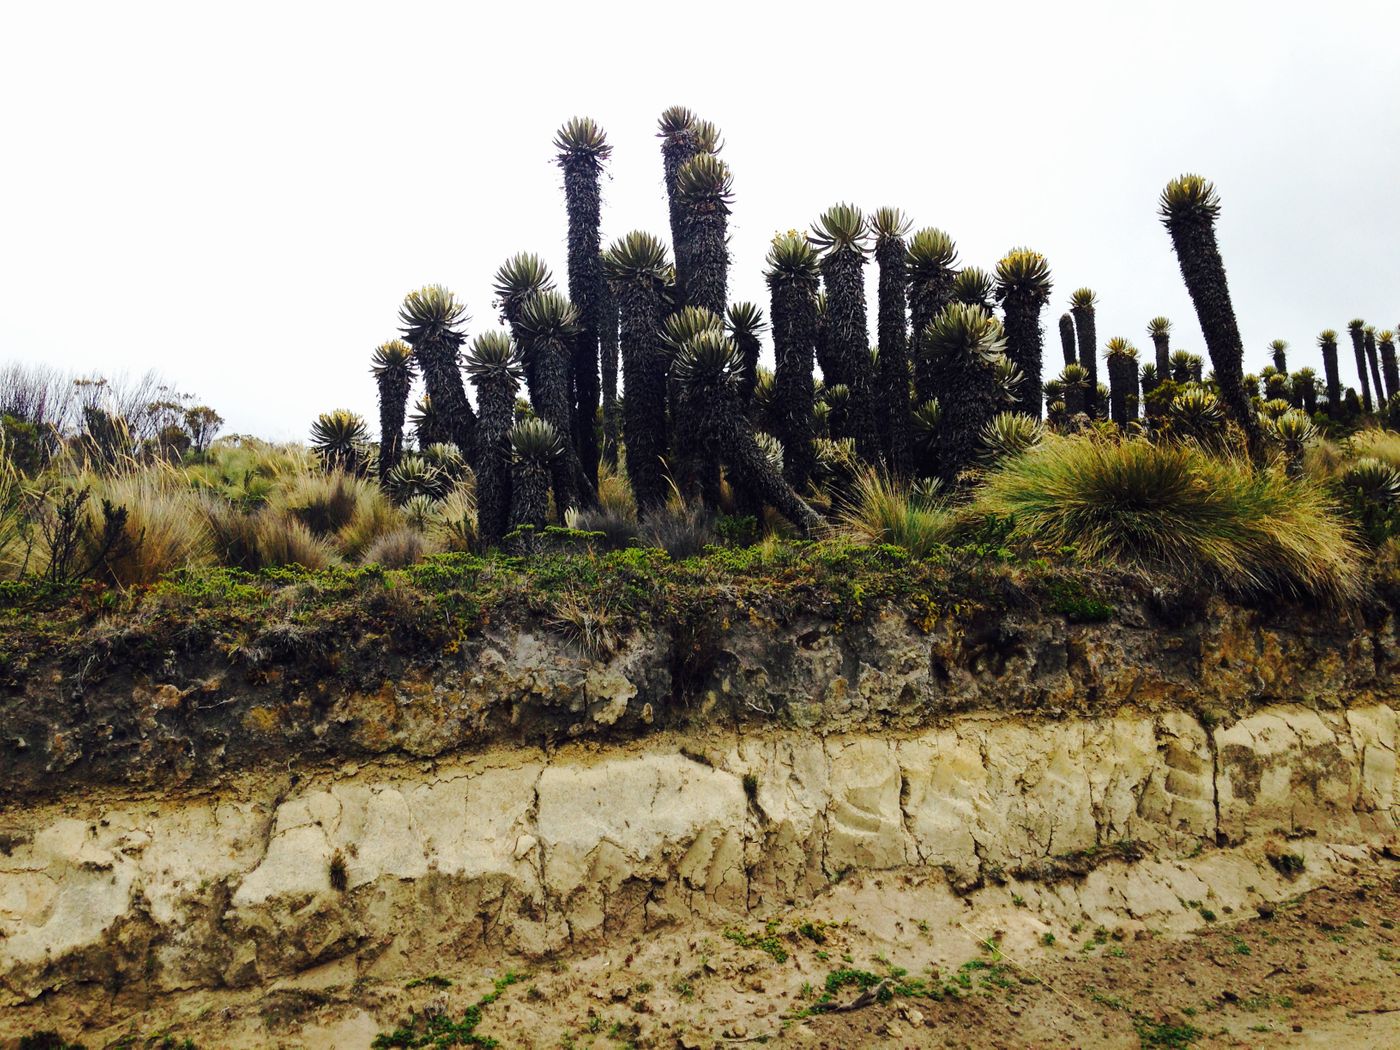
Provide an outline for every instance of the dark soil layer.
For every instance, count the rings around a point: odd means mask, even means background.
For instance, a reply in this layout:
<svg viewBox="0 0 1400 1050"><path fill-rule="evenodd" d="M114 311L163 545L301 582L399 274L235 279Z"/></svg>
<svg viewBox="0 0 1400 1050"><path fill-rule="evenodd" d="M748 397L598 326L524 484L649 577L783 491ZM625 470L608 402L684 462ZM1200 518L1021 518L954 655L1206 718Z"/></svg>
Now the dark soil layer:
<svg viewBox="0 0 1400 1050"><path fill-rule="evenodd" d="M956 549L919 561L894 548L780 542L672 561L662 551L544 551L530 557L443 555L410 569L188 573L144 591L84 590L58 593L8 584L0 601L0 796L10 803L104 785L157 790L211 782L224 773L274 764L284 768L387 755L425 757L505 743L546 746L580 737L613 740L688 726L912 729L978 707L1051 718L1118 707L1187 707L1217 721L1273 701L1325 706L1391 700L1400 691L1392 610L1381 598L1347 609L1310 609L1273 596L1219 595L1195 583L1016 559L996 546Z"/></svg>

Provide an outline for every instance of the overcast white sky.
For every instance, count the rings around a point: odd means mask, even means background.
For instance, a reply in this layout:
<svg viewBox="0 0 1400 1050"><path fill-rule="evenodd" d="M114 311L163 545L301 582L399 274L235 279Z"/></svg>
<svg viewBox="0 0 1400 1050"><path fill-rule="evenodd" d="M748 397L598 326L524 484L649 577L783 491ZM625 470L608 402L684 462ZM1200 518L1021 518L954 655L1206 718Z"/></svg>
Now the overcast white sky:
<svg viewBox="0 0 1400 1050"><path fill-rule="evenodd" d="M773 231L807 225L830 203L893 204L955 236L964 261L990 268L1008 248L1026 243L1048 255L1057 287L1046 320L1048 361L1058 364L1056 321L1072 288L1087 284L1100 292L1099 336L1124 335L1150 348L1143 326L1159 312L1175 321L1175 347L1204 348L1155 204L1162 186L1180 171L1198 170L1217 182L1225 203L1219 233L1251 370L1263 366L1271 337L1291 340L1293 366L1320 365L1315 333L1359 315L1383 328L1400 325L1400 62L1395 53L1400 7L1391 3L1205 3L769 4L734 4L390 4L10 3L0 23L0 141L0 357L115 373L156 369L219 408L233 430L300 439L318 411L348 406L376 419L368 354L395 331L396 307L409 288L441 281L467 301L473 333L496 323L489 284L496 265L520 249L544 253L564 284L565 210L550 139L567 117L586 113L602 123L616 149L604 187L604 238L638 228L668 232L655 119L668 104L686 104L722 127L738 194L732 221L731 296L767 303L761 263Z"/></svg>

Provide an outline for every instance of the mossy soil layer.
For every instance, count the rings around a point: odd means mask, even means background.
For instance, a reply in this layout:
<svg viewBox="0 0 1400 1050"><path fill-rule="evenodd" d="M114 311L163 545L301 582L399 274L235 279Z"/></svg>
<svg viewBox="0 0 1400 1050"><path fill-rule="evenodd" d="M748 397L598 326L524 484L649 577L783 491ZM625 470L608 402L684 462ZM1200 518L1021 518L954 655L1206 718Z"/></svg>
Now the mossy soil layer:
<svg viewBox="0 0 1400 1050"><path fill-rule="evenodd" d="M662 730L808 728L821 732L919 729L976 709L1053 718L1134 708L1186 708L1213 724L1275 702L1327 708L1395 700L1400 650L1388 601L1322 609L1271 596L1224 596L1185 582L1016 559L996 548L957 549L917 561L894 548L828 542L717 550L679 562L651 549L604 554L549 549L531 557L440 556L411 569L188 573L144 590L8 588L0 618L0 793L9 805L111 784L138 791L208 784L227 772L398 756L424 757L512 744L553 747L571 740L618 741Z"/></svg>

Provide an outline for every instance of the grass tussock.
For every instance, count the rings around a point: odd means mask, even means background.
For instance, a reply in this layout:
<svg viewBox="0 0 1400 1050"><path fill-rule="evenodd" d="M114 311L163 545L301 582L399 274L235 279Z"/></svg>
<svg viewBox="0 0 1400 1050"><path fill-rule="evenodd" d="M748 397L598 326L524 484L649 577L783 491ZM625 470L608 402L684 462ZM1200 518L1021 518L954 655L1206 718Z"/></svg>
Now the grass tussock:
<svg viewBox="0 0 1400 1050"><path fill-rule="evenodd" d="M1237 593L1275 592L1339 602L1357 597L1363 589L1360 548L1326 488L1308 478L1291 478L1279 469L1256 469L1243 459L1215 456L1192 444L1154 444L1144 440L1056 439L1027 454L1007 460L990 477L971 510L1005 520L1009 539L1049 549L1074 548L1081 559L1190 575L1204 574Z"/></svg>
<svg viewBox="0 0 1400 1050"><path fill-rule="evenodd" d="M82 542L88 563L95 564L94 575L122 587L151 584L176 569L212 564L216 552L197 493L184 484L178 473L164 469L142 469L91 479L92 498L86 506L87 518ZM126 521L119 541L98 548L102 530L101 509L103 501L126 510Z"/></svg>
<svg viewBox="0 0 1400 1050"><path fill-rule="evenodd" d="M853 483L853 498L841 513L838 526L849 535L865 542L891 545L902 548L915 558L926 557L948 542L956 523L955 516L948 508L911 489L907 484L881 472L866 470L856 476Z"/></svg>

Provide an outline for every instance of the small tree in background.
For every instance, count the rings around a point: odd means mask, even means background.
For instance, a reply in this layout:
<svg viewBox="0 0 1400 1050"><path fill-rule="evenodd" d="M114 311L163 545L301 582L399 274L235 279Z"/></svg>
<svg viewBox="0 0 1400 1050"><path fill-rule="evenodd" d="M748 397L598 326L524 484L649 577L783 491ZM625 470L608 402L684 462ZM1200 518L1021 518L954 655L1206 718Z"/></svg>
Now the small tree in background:
<svg viewBox="0 0 1400 1050"><path fill-rule="evenodd" d="M1154 346L1155 364L1157 374L1164 377L1169 374L1170 368L1169 361L1170 355L1169 344L1171 328L1171 321L1162 315L1154 318L1149 322L1147 330Z"/></svg>
<svg viewBox="0 0 1400 1050"><path fill-rule="evenodd" d="M489 331L476 337L464 368L476 388L479 413L477 433L476 478L477 527L482 544L497 545L507 533L510 524L512 459L511 434L514 423L514 408L523 366L519 351L505 331Z"/></svg>
<svg viewBox="0 0 1400 1050"><path fill-rule="evenodd" d="M826 322L832 358L839 374L825 377L827 382L844 382L851 390L850 436L854 439L858 454L868 462L877 463L881 458L876 393L871 366L864 279L864 268L867 252L867 226L862 212L852 204L839 204L825 211L816 224L810 240L822 253L820 265L827 296Z"/></svg>
<svg viewBox="0 0 1400 1050"><path fill-rule="evenodd" d="M1066 365L1076 363L1075 328L1073 318L1070 313L1064 313L1060 316L1058 324L1064 362Z"/></svg>
<svg viewBox="0 0 1400 1050"><path fill-rule="evenodd" d="M1342 410L1342 391L1339 374L1338 361L1337 332L1327 328L1320 333L1318 340L1323 359L1329 412L1334 418L1340 418Z"/></svg>
<svg viewBox="0 0 1400 1050"><path fill-rule="evenodd" d="M469 319L464 306L443 285L429 285L412 292L406 297L399 313L404 338L413 349L438 421L452 442L468 457L473 455L476 419L466 395L458 360L459 350L464 338L462 328Z"/></svg>
<svg viewBox="0 0 1400 1050"><path fill-rule="evenodd" d="M1043 337L1039 316L1050 296L1052 285L1049 268L1044 256L1029 249L1021 248L1008 253L998 264L996 293L1004 308L1007 356L1021 372L1023 379L1021 387L1022 409L1034 419L1039 420L1042 414L1042 392L1041 385Z"/></svg>
<svg viewBox="0 0 1400 1050"><path fill-rule="evenodd" d="M798 491L805 489L815 465L812 446L814 389L813 374L817 321L817 291L820 277L817 252L805 237L794 232L775 238L767 257L766 279L770 289L775 362L772 402L776 416L773 431L784 448L784 477Z"/></svg>
<svg viewBox="0 0 1400 1050"><path fill-rule="evenodd" d="M380 423L380 439L378 463L381 484L402 456L404 422L407 409L407 402L415 374L412 348L402 340L392 340L377 347L372 356L371 369L378 388Z"/></svg>
<svg viewBox="0 0 1400 1050"><path fill-rule="evenodd" d="M1243 431L1251 451L1259 451L1261 435L1252 407L1243 386L1243 348L1230 296L1225 271L1216 240L1215 224L1220 212L1220 199L1213 184L1198 175L1186 174L1170 182L1160 197L1160 216L1171 237L1185 284L1194 304L1212 363L1215 378L1225 410Z"/></svg>
<svg viewBox="0 0 1400 1050"><path fill-rule="evenodd" d="M1363 330L1365 326L1364 320L1357 318L1348 322L1348 330L1353 346L1361 394L1361 403L1364 412L1371 413L1374 408L1368 371L1367 355L1365 351ZM1377 388L1377 397L1381 393Z"/></svg>
<svg viewBox="0 0 1400 1050"><path fill-rule="evenodd" d="M911 224L898 208L879 208L872 214L871 227L876 236L875 255L879 271L877 321L877 336L879 349L876 391L881 447L891 470L907 475L912 463L909 411L910 388L912 376L908 348L906 277L907 246L905 240Z"/></svg>
<svg viewBox="0 0 1400 1050"><path fill-rule="evenodd" d="M1096 323L1095 312L1097 297L1091 288L1082 287L1071 293L1071 313L1074 319L1078 341L1078 364L1084 369L1087 379L1087 390L1085 412L1092 416L1100 413L1095 403L1098 384Z"/></svg>

